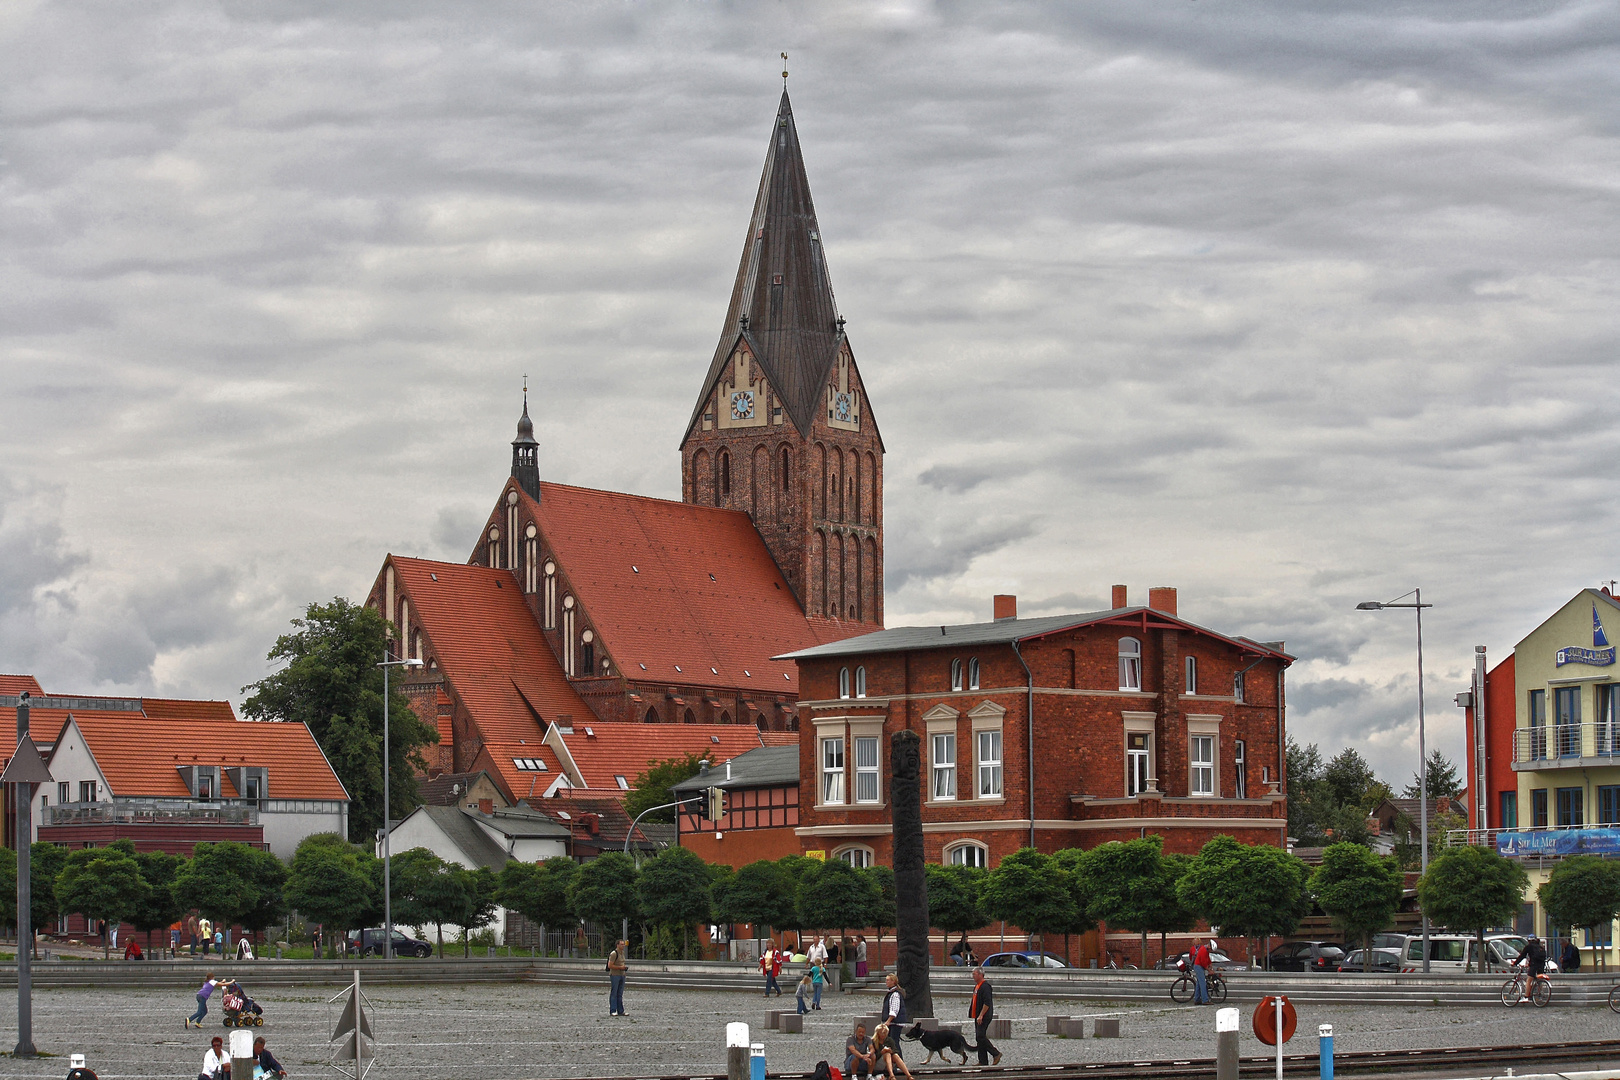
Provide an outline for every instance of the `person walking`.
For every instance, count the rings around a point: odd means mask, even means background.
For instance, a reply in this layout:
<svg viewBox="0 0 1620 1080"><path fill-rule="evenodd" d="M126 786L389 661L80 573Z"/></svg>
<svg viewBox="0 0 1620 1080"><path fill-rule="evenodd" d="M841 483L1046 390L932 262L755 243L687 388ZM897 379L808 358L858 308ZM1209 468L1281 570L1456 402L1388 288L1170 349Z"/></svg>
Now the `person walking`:
<svg viewBox="0 0 1620 1080"><path fill-rule="evenodd" d="M627 966L628 940L619 940L607 959L607 968L610 978L610 1015L626 1016L623 1001L623 995Z"/></svg>
<svg viewBox="0 0 1620 1080"><path fill-rule="evenodd" d="M1565 973L1572 973L1578 970L1581 962L1580 951L1574 944L1573 939L1569 938L1564 940L1560 961L1560 969Z"/></svg>
<svg viewBox="0 0 1620 1080"><path fill-rule="evenodd" d="M205 977L205 980L196 993L197 1009L186 1021L185 1026L188 1028L192 1026L201 1027L201 1022L207 1015L207 1003L219 981L215 979L213 973L209 972Z"/></svg>
<svg viewBox="0 0 1620 1080"><path fill-rule="evenodd" d="M824 961L813 961L809 973L813 987L813 1000L812 1009L817 1011L821 1010L821 999L823 987L826 980L826 970Z"/></svg>
<svg viewBox="0 0 1620 1080"><path fill-rule="evenodd" d="M975 1037L980 1065L998 1065L1003 1056L990 1040L988 1033L989 1027L994 1018L994 1006L993 987L986 978L983 966L973 968L974 989L970 1002L969 1014L974 1025Z"/></svg>
<svg viewBox="0 0 1620 1080"><path fill-rule="evenodd" d="M809 1011L808 1002L812 987L811 977L807 972L801 978L796 988L796 1005L798 1014L803 1015Z"/></svg>
<svg viewBox="0 0 1620 1080"><path fill-rule="evenodd" d="M773 991L779 997L783 994L779 985L778 978L782 964L782 953L773 946L768 946L766 950L761 957L761 968L765 981L765 997L769 997Z"/></svg>
<svg viewBox="0 0 1620 1080"><path fill-rule="evenodd" d="M1209 1004L1208 983L1208 972L1211 962L1211 943L1200 943L1193 951L1192 959L1194 982L1194 990L1193 1005Z"/></svg>
<svg viewBox="0 0 1620 1080"><path fill-rule="evenodd" d="M867 954L867 944L864 935L858 935L855 947L855 973L857 978L864 978L868 975Z"/></svg>

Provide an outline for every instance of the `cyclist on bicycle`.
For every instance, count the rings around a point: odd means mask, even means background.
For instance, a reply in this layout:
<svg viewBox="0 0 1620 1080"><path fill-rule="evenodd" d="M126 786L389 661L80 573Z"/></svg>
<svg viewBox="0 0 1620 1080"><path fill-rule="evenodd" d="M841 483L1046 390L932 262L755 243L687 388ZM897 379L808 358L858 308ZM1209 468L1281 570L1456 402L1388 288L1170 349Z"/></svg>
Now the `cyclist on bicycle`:
<svg viewBox="0 0 1620 1080"><path fill-rule="evenodd" d="M1537 936L1531 935L1523 953L1514 966L1525 964L1527 973L1522 1000L1529 1000L1536 979L1544 975L1547 956L1546 948Z"/></svg>

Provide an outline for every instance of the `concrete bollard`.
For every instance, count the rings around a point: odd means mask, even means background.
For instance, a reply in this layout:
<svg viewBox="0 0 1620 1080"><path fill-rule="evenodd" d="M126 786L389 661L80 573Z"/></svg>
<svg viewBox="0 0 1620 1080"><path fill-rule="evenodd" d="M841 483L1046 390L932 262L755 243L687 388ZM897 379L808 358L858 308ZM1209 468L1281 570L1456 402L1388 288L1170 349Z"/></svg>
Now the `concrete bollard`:
<svg viewBox="0 0 1620 1080"><path fill-rule="evenodd" d="M1012 1024L1011 1019L995 1019L990 1022L987 1033L992 1040L1009 1039L1013 1037Z"/></svg>
<svg viewBox="0 0 1620 1080"><path fill-rule="evenodd" d="M229 1051L232 1065L231 1074L247 1077L251 1076L257 1063L252 1051L253 1030L236 1029L229 1032Z"/></svg>
<svg viewBox="0 0 1620 1080"><path fill-rule="evenodd" d="M1333 1080L1334 1070L1333 1027L1329 1024L1321 1024L1319 1028L1319 1042L1320 1076L1321 1080Z"/></svg>
<svg viewBox="0 0 1620 1080"><path fill-rule="evenodd" d="M747 1023L731 1022L726 1025L727 1070L727 1080L748 1080L749 1064L749 1032Z"/></svg>
<svg viewBox="0 0 1620 1080"><path fill-rule="evenodd" d="M1217 1043L1216 1080L1238 1080L1239 1044L1239 1010L1235 1008L1222 1008L1217 1011L1216 1018Z"/></svg>
<svg viewBox="0 0 1620 1080"><path fill-rule="evenodd" d="M1070 1018L1066 1016L1052 1016L1050 1015L1045 1017L1045 1033L1048 1035L1057 1035L1061 1033L1061 1025Z"/></svg>
<svg viewBox="0 0 1620 1080"><path fill-rule="evenodd" d="M1118 1018L1101 1018L1094 1021L1094 1038L1120 1038L1120 1022Z"/></svg>
<svg viewBox="0 0 1620 1080"><path fill-rule="evenodd" d="M764 1045L755 1043L750 1045L749 1068L749 1080L766 1080L766 1072L765 1049Z"/></svg>
<svg viewBox="0 0 1620 1080"><path fill-rule="evenodd" d="M783 1013L778 1019L778 1030L784 1033L803 1033L804 1027L804 1014L792 1013Z"/></svg>
<svg viewBox="0 0 1620 1080"><path fill-rule="evenodd" d="M1084 1018L1064 1018L1060 1024L1058 1034L1062 1037L1070 1039L1084 1039Z"/></svg>
<svg viewBox="0 0 1620 1080"><path fill-rule="evenodd" d="M915 1022L920 1024L925 1031L937 1031L939 1028L939 1020L935 1017L920 1017Z"/></svg>

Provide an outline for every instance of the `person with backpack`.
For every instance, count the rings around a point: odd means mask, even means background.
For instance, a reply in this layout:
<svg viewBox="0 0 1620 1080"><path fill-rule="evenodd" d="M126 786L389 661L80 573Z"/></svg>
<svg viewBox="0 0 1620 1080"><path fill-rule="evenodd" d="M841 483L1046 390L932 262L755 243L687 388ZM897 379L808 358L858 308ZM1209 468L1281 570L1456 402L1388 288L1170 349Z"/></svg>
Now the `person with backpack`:
<svg viewBox="0 0 1620 1080"><path fill-rule="evenodd" d="M628 940L620 940L613 951L609 954L606 967L610 978L610 1016L615 1015L622 1016L626 1015L623 1000L624 984L627 971L626 959L628 948Z"/></svg>
<svg viewBox="0 0 1620 1080"><path fill-rule="evenodd" d="M1580 952L1573 942L1573 938L1565 939L1560 959L1560 967L1563 972L1570 973L1577 971L1581 961Z"/></svg>

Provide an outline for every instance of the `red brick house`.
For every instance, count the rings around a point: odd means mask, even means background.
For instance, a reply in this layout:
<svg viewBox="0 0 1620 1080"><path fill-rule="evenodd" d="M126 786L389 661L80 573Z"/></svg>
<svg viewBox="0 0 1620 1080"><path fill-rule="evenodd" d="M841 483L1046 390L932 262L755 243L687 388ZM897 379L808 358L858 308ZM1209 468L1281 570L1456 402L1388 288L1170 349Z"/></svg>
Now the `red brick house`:
<svg viewBox="0 0 1620 1080"><path fill-rule="evenodd" d="M1249 843L1284 844L1287 815L1283 791L1284 673L1292 659L1281 646L1212 631L1178 617L1174 589L1152 589L1148 606L1128 606L1124 586L1115 586L1113 609L1078 615L1017 619L1014 597L997 597L992 623L895 628L789 654L800 667L800 767L803 775L798 832L803 850L863 865L891 858L887 735L904 728L924 737L924 824L928 860L993 866L1014 849L1032 845L1046 852L1157 833L1171 852L1193 852L1219 832Z"/></svg>

